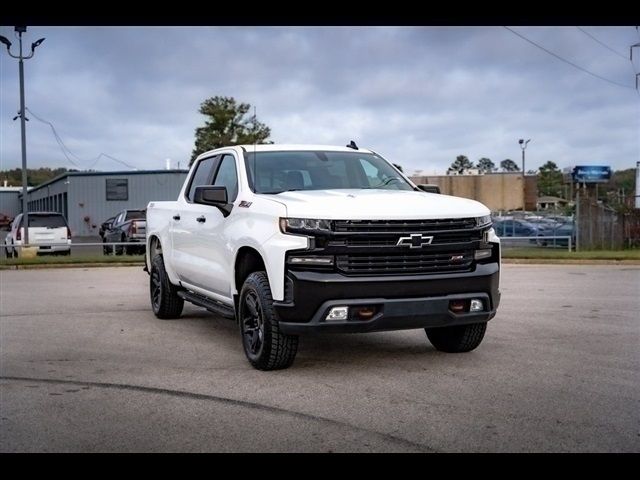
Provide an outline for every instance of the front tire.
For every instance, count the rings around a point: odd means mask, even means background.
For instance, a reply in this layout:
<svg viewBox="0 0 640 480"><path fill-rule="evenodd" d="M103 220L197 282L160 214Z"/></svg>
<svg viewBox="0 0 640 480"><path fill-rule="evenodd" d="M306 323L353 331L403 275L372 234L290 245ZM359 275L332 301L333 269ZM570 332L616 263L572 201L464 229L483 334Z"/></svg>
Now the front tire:
<svg viewBox="0 0 640 480"><path fill-rule="evenodd" d="M164 319L174 319L179 318L182 312L184 304L184 300L177 295L178 289L170 282L164 266L162 255L156 255L151 262L150 283L150 298L153 311L157 318Z"/></svg>
<svg viewBox="0 0 640 480"><path fill-rule="evenodd" d="M112 254L113 253L112 246L107 246L107 239L103 237L103 255L105 255L107 256Z"/></svg>
<svg viewBox="0 0 640 480"><path fill-rule="evenodd" d="M273 306L273 301L267 276L265 272L261 271L250 274L243 285L239 299L238 316L243 346L247 358L253 367L259 370L274 370L287 368L293 364L298 349L298 337L284 334L279 330L279 321Z"/></svg>
<svg viewBox="0 0 640 480"><path fill-rule="evenodd" d="M459 353L472 351L479 346L482 341L486 331L487 323L480 323L447 327L431 328L424 328L429 340L437 350L449 353Z"/></svg>

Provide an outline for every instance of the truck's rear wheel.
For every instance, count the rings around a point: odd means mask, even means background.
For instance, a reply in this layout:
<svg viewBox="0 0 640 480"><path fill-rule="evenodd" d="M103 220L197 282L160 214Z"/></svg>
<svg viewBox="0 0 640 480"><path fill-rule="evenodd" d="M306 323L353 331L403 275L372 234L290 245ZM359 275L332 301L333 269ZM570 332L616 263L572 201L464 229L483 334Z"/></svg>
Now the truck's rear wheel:
<svg viewBox="0 0 640 480"><path fill-rule="evenodd" d="M273 301L267 276L265 272L254 272L248 276L242 288L239 301L238 316L244 351L249 361L258 370L271 370L288 368L294 361L298 345L298 336L284 335L280 330L277 315L273 308Z"/></svg>
<svg viewBox="0 0 640 480"><path fill-rule="evenodd" d="M430 341L437 350L450 353L454 353L469 352L479 346L486 332L487 322L480 323L447 327L429 328L424 329Z"/></svg>
<svg viewBox="0 0 640 480"><path fill-rule="evenodd" d="M151 262L150 283L150 298L153 311L157 318L164 319L174 319L180 317L184 304L184 300L177 295L177 289L170 281L164 267L163 258L161 255L156 255Z"/></svg>

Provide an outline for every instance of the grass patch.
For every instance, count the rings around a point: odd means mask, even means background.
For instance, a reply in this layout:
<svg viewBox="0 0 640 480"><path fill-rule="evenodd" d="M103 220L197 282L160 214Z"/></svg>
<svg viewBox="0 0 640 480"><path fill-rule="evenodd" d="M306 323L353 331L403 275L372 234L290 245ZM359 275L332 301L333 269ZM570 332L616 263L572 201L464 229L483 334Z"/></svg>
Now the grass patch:
<svg viewBox="0 0 640 480"><path fill-rule="evenodd" d="M566 259L589 260L640 260L640 249L630 250L621 250L617 251L611 250L598 250L571 252L565 249L539 248L506 248L502 250L502 257L509 259Z"/></svg>
<svg viewBox="0 0 640 480"><path fill-rule="evenodd" d="M130 263L135 264L144 262L144 255L132 255L110 256L100 255L58 256L48 255L46 256L38 256L34 258L6 258L0 259L0 266L27 265L67 264L105 263Z"/></svg>

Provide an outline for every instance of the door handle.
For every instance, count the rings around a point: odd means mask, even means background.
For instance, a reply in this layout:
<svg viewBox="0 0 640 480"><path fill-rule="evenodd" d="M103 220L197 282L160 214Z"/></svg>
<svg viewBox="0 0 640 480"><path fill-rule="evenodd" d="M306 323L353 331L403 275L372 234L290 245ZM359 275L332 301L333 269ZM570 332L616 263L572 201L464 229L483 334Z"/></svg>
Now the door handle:
<svg viewBox="0 0 640 480"><path fill-rule="evenodd" d="M203 214L202 216L196 218L196 219L199 223L203 223L206 222L206 218Z"/></svg>
<svg viewBox="0 0 640 480"><path fill-rule="evenodd" d="M179 214L177 214L172 217L172 218L177 221L179 221L181 218Z"/></svg>

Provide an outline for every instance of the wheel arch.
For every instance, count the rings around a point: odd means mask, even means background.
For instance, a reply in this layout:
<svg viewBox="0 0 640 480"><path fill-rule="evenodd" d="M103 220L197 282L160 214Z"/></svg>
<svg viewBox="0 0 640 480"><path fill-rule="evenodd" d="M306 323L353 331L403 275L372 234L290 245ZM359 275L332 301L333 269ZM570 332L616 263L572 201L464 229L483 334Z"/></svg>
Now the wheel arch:
<svg viewBox="0 0 640 480"><path fill-rule="evenodd" d="M262 255L259 251L252 247L244 246L237 251L233 270L233 279L234 283L232 291L234 291L234 303L237 311L237 304L239 295L245 280L252 273L258 271L266 271L266 264Z"/></svg>

